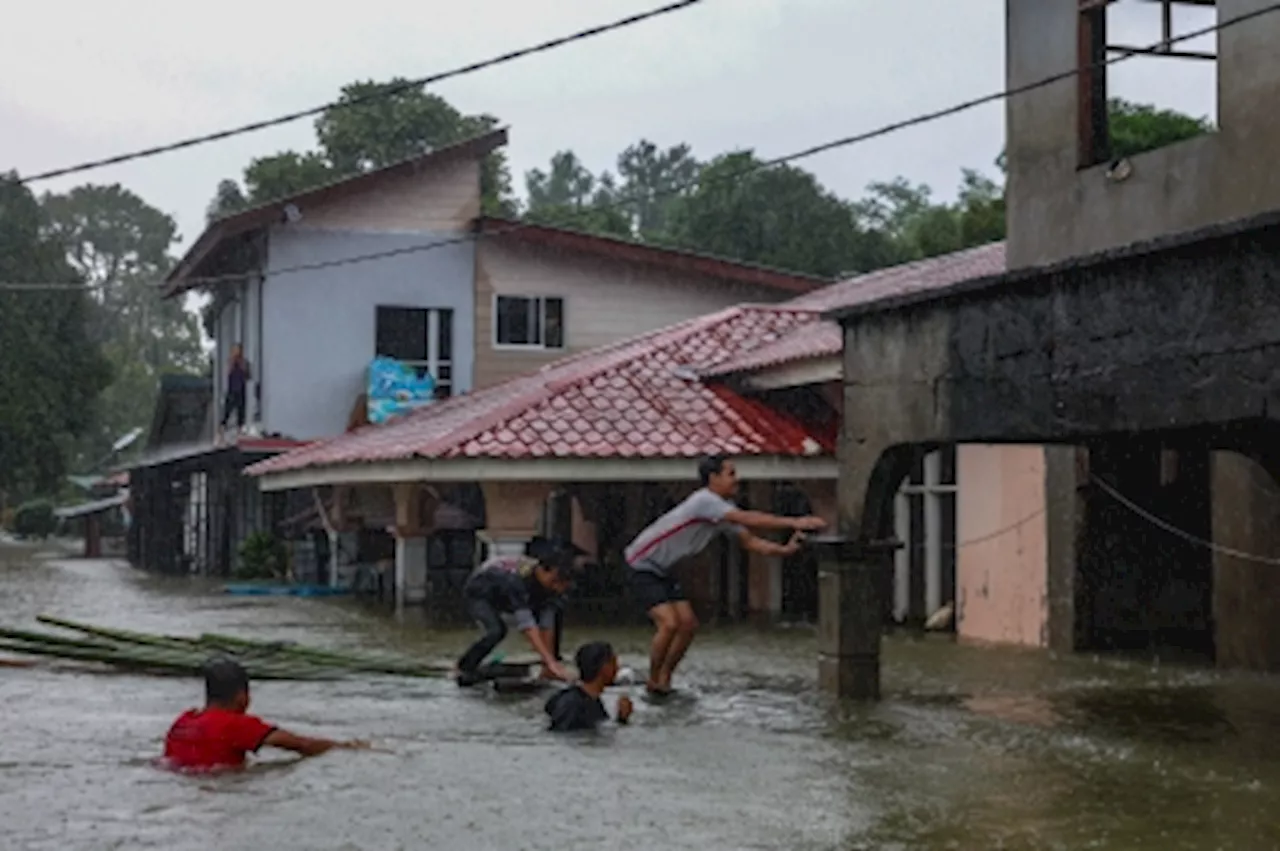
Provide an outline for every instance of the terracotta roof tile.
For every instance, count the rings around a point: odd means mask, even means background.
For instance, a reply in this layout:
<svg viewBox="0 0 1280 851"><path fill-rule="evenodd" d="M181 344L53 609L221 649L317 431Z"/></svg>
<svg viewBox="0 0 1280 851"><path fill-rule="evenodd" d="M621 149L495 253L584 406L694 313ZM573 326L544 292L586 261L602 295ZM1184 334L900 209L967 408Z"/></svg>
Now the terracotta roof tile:
<svg viewBox="0 0 1280 851"><path fill-rule="evenodd" d="M695 373L776 340L794 328L814 322L814 310L758 306L739 306L574 356L484 390L437 403L380 426L370 426L260 462L246 470L252 476L318 466L425 458L486 458L509 460L532 458L691 458L706 453L802 456L834 451L834 434L720 387L700 384Z"/></svg>
<svg viewBox="0 0 1280 851"><path fill-rule="evenodd" d="M899 295L943 288L964 280L1001 273L1007 270L1005 242L998 242L880 270L834 284L784 303L781 307L823 312ZM793 329L773 343L752 349L701 372L704 377L715 377L752 371L815 358L837 355L842 351L842 336L837 323L815 317L812 321Z"/></svg>

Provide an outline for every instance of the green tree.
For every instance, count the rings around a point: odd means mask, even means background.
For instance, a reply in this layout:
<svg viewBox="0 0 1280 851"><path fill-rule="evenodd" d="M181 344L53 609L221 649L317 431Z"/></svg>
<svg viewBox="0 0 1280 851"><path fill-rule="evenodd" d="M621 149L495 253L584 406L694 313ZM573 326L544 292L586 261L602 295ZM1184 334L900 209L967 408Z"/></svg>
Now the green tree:
<svg viewBox="0 0 1280 851"><path fill-rule="evenodd" d="M225 179L220 181L215 191L215 195L206 208L206 224L210 224L216 219L239 211L249 206L249 202L238 182L230 179Z"/></svg>
<svg viewBox="0 0 1280 851"><path fill-rule="evenodd" d="M618 202L618 192L615 180L607 171L597 178L589 171L572 151L559 151L552 157L549 170L531 169L525 176L527 204L524 218L528 221L587 232L624 237L632 237L631 221L625 210Z"/></svg>
<svg viewBox="0 0 1280 851"><path fill-rule="evenodd" d="M672 217L676 208L695 191L697 180L703 165L693 157L691 146L682 143L661 151L653 142L642 138L638 143L630 146L617 157L618 174L622 181L619 191L626 200L626 212L632 220L634 232L646 238L660 238L670 230Z"/></svg>
<svg viewBox="0 0 1280 851"><path fill-rule="evenodd" d="M178 237L174 219L154 208L137 195L119 185L82 185L65 194L46 194L42 199L46 235L65 247L67 261L81 279L92 285L89 331L92 341L101 346L112 366L114 378L102 395L99 416L79 447L79 461L90 465L105 456L114 440L134 427L145 427L149 423L162 373L199 373L207 360L202 349L198 318L177 299L161 299L156 283L167 274L173 263L169 250Z"/></svg>
<svg viewBox="0 0 1280 851"><path fill-rule="evenodd" d="M965 168L962 173L962 182L956 203L933 203L931 189L924 184L913 185L904 178L869 184L869 196L854 204L856 216L865 229L883 233L894 245L895 262L903 262L945 254L1003 239L1005 232L1005 208L1003 188L977 171Z"/></svg>
<svg viewBox="0 0 1280 851"><path fill-rule="evenodd" d="M558 151L551 159L549 171L545 172L539 169L531 169L525 176L528 211L533 212L542 209L569 206L582 207L592 203L597 179L583 164L573 151Z"/></svg>
<svg viewBox="0 0 1280 851"><path fill-rule="evenodd" d="M356 81L342 88L338 102L345 105L326 110L314 122L319 148L308 152L286 151L253 160L244 172L244 192L232 181L222 181L209 211L214 219L243 207L267 202L332 181L378 168L489 132L499 125L498 119L488 114L465 115L442 98L399 77L384 82ZM482 209L489 214L510 216L516 214L506 153L498 149L485 157L481 174Z"/></svg>
<svg viewBox="0 0 1280 851"><path fill-rule="evenodd" d="M1157 108L1151 105L1139 104L1118 98L1108 100L1109 126L1112 158L1129 157L1211 132L1215 128L1207 118L1196 118L1171 110Z"/></svg>
<svg viewBox="0 0 1280 851"><path fill-rule="evenodd" d="M672 210L669 241L675 245L739 260L818 275L834 276L877 268L893 261L893 246L884 234L862 227L855 218L852 206L823 188L812 174L789 165L764 169L751 151L739 151L719 156L702 169L699 187Z"/></svg>
<svg viewBox="0 0 1280 851"><path fill-rule="evenodd" d="M1112 158L1131 157L1214 131L1214 125L1207 117L1196 118L1170 109L1161 109L1149 104L1140 104L1120 98L1108 99L1108 126ZM1007 172L1007 151L1002 150L995 162L1002 172Z"/></svg>
<svg viewBox="0 0 1280 851"><path fill-rule="evenodd" d="M964 169L959 196L959 217L960 243L963 248L1004 240L1006 233L1006 208L1004 188L991 179L972 169Z"/></svg>
<svg viewBox="0 0 1280 851"><path fill-rule="evenodd" d="M324 156L315 152L297 153L289 150L271 156L254 159L244 171L244 181L247 193L247 205L250 206L293 195L335 180L342 174L330 165Z"/></svg>
<svg viewBox="0 0 1280 851"><path fill-rule="evenodd" d="M74 442L94 425L98 396L111 380L111 367L89 335L92 306L85 288L0 290L0 436L0 502L15 502L36 494L54 494L60 489ZM65 248L47 233L38 201L12 176L0 176L0 281L77 284L79 276L66 259Z"/></svg>

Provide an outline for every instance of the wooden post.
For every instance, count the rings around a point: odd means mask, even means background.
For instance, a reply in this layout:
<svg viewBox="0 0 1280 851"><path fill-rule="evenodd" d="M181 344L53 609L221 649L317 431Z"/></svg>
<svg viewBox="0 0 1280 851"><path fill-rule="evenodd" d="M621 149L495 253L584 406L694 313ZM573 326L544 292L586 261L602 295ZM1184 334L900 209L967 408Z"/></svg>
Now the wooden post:
<svg viewBox="0 0 1280 851"><path fill-rule="evenodd" d="M810 545L816 548L819 558L819 683L821 688L841 698L876 701L880 699L880 660L883 613L882 597L885 572L891 569L893 552L900 546L897 542L867 543L836 536L811 539Z"/></svg>
<svg viewBox="0 0 1280 851"><path fill-rule="evenodd" d="M101 558L101 530L99 514L90 514L85 517L85 528L84 557L91 559Z"/></svg>

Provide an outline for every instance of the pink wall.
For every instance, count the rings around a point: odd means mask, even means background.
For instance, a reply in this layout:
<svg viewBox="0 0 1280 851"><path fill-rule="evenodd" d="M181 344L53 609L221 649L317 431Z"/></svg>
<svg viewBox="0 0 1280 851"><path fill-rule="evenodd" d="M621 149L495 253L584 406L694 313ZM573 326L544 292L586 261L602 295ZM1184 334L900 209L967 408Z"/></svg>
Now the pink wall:
<svg viewBox="0 0 1280 851"><path fill-rule="evenodd" d="M972 641L1006 643L1038 647L1046 646L1048 613L1044 450L1038 446L960 445L957 450L957 600L956 625L959 638Z"/></svg>

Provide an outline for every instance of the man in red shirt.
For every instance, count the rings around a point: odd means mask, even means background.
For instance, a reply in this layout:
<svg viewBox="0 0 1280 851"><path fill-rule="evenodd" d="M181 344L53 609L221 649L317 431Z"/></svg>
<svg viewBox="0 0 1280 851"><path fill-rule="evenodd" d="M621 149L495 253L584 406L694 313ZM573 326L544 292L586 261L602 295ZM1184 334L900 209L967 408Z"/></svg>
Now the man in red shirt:
<svg viewBox="0 0 1280 851"><path fill-rule="evenodd" d="M250 701L248 674L239 663L229 658L217 658L205 665L206 704L203 709L185 711L174 723L166 736L164 756L172 767L191 770L243 767L247 753L255 753L264 745L290 750L305 756L315 756L335 748L356 749L368 748L367 743L359 741L338 741L296 735L269 724L247 712Z"/></svg>

